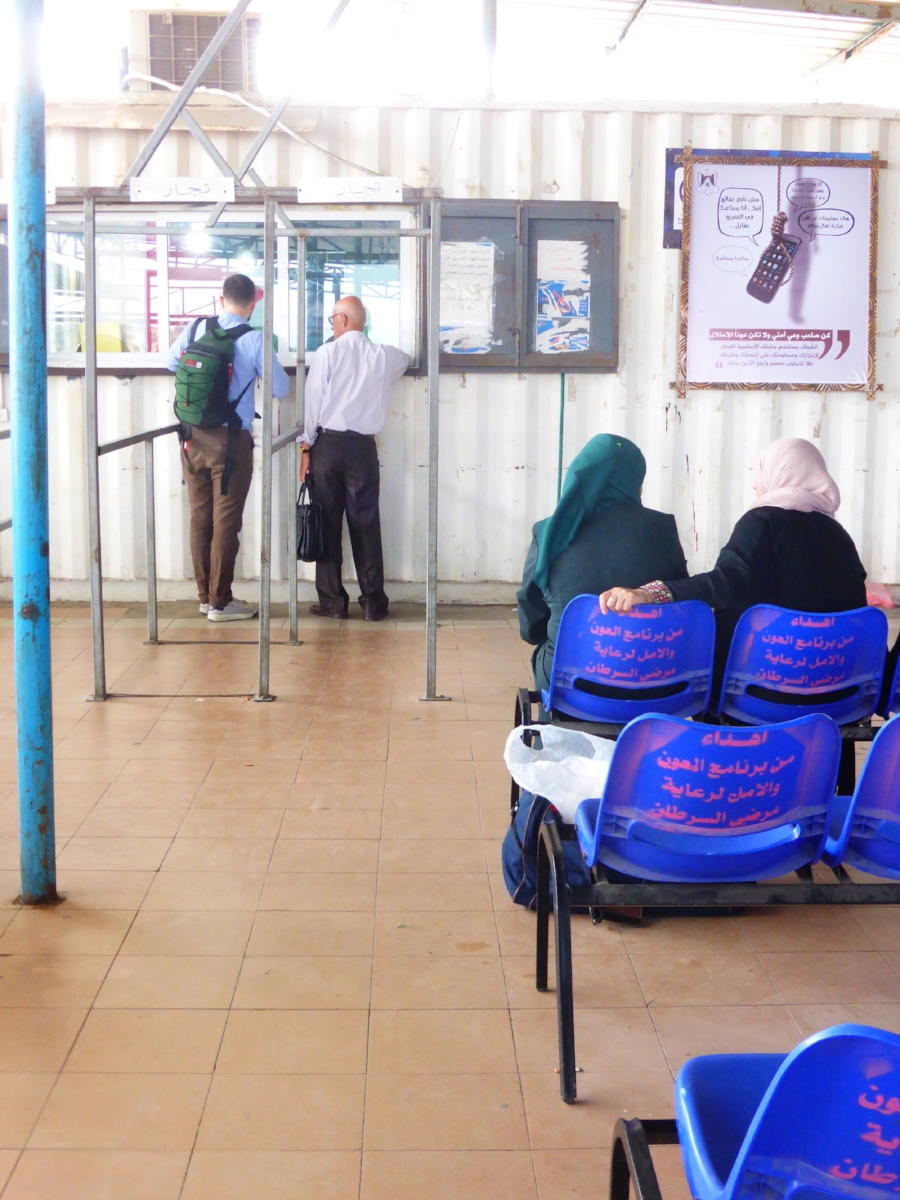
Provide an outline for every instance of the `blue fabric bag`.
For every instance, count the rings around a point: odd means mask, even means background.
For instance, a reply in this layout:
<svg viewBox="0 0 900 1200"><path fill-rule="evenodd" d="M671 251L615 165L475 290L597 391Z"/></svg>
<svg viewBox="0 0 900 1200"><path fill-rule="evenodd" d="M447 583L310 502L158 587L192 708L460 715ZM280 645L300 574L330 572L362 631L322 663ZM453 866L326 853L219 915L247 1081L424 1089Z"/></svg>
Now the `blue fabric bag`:
<svg viewBox="0 0 900 1200"><path fill-rule="evenodd" d="M502 844L501 853L504 881L514 902L530 909L535 908L537 880L537 851L540 824L550 804L546 798L534 795L523 789L520 794L516 812ZM564 841L563 846L570 886L588 886L591 882L591 876L583 858L577 841Z"/></svg>

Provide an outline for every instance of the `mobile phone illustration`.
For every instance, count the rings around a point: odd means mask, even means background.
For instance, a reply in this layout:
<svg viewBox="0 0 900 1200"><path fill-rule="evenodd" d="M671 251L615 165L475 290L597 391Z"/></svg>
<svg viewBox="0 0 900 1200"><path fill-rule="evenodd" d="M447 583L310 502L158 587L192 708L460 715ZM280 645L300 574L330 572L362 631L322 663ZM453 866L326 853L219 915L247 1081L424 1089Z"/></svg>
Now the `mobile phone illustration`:
<svg viewBox="0 0 900 1200"><path fill-rule="evenodd" d="M801 239L792 235L782 234L770 242L764 251L746 289L749 295L764 303L770 303L787 276L794 258L801 244Z"/></svg>

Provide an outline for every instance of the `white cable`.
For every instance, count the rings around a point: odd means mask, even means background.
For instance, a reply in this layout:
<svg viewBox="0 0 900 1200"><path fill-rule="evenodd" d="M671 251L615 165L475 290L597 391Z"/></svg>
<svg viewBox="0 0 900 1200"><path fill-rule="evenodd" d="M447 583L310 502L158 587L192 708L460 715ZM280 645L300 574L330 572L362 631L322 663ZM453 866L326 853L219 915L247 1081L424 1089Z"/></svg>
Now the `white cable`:
<svg viewBox="0 0 900 1200"><path fill-rule="evenodd" d="M450 160L454 147L456 136L461 118L462 110L459 110L447 157L441 170L434 180L428 186L431 188L435 187L445 172Z"/></svg>

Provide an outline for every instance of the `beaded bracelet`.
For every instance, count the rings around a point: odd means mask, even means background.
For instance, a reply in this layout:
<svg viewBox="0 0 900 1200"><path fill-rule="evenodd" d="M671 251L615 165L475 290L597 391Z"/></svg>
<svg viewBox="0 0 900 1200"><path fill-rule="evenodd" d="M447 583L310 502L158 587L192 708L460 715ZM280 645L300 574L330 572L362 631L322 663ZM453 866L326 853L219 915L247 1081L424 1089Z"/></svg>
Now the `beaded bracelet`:
<svg viewBox="0 0 900 1200"><path fill-rule="evenodd" d="M660 580L657 580L641 585L640 590L646 592L650 597L652 603L661 604L668 604L673 602L673 596L670 590L665 583Z"/></svg>

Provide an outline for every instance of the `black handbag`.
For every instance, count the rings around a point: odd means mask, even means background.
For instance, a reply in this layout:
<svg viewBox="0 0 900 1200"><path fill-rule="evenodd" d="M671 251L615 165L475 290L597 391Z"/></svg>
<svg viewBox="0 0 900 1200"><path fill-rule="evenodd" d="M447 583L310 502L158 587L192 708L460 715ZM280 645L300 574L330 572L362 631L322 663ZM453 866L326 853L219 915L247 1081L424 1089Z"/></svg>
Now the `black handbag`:
<svg viewBox="0 0 900 1200"><path fill-rule="evenodd" d="M322 559L324 554L322 507L315 501L308 498L308 483L303 481L297 502L297 559L306 562L316 562Z"/></svg>

